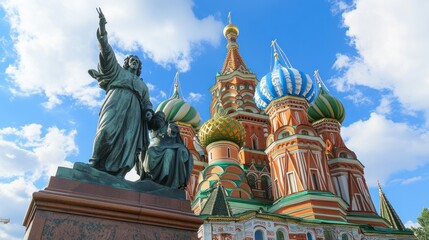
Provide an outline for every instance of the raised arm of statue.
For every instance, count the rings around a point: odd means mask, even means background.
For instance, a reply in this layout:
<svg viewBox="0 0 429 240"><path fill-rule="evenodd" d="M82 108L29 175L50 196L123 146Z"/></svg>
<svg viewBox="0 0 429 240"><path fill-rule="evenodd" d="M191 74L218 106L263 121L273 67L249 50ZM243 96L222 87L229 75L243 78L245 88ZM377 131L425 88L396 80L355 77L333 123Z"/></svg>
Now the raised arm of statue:
<svg viewBox="0 0 429 240"><path fill-rule="evenodd" d="M99 56L98 71L91 68L88 72L91 76L97 80L101 88L107 90L110 83L113 79L115 79L121 67L118 62L112 49L108 42L107 34L105 26L107 22L105 17L101 9L102 8L97 8L99 19L99 26L97 30L97 37L99 44L100 52Z"/></svg>
<svg viewBox="0 0 429 240"><path fill-rule="evenodd" d="M105 26L107 22L103 13L101 9L102 8L96 8L97 11L99 15L99 34L103 36L107 34L106 33Z"/></svg>

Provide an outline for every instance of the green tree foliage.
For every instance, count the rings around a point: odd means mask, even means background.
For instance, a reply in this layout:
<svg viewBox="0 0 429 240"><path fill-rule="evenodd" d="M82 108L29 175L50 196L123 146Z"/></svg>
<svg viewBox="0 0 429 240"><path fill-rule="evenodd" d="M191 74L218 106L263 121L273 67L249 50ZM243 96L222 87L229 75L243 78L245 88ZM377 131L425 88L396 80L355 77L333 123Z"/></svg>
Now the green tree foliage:
<svg viewBox="0 0 429 240"><path fill-rule="evenodd" d="M412 229L419 240L429 240L429 210L428 208L424 208L421 213L420 217L417 218L417 222L419 223L420 227L415 228L413 227L410 228Z"/></svg>

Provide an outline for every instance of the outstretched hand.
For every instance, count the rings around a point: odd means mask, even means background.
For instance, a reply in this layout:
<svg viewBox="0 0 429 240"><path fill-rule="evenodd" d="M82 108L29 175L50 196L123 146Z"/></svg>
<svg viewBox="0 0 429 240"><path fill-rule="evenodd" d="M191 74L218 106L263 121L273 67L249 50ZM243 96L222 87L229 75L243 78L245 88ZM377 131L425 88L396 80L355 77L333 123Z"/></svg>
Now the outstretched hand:
<svg viewBox="0 0 429 240"><path fill-rule="evenodd" d="M102 8L96 8L97 11L99 15L99 25L100 35L105 35L106 33L105 26L107 22L105 17L101 9Z"/></svg>

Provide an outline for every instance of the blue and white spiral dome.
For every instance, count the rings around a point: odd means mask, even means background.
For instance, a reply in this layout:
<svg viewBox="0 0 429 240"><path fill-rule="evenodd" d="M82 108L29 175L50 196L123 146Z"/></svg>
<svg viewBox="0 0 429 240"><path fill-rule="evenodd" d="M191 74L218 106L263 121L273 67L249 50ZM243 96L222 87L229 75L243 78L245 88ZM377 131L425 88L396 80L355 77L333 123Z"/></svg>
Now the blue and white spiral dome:
<svg viewBox="0 0 429 240"><path fill-rule="evenodd" d="M307 75L300 71L294 68L285 67L281 65L278 59L276 59L275 64L273 70L262 78L256 88L255 94L254 98L257 106L262 109L264 109L269 105L271 101L287 96L292 96L305 98L309 104L315 99L316 95L316 85L312 79Z"/></svg>

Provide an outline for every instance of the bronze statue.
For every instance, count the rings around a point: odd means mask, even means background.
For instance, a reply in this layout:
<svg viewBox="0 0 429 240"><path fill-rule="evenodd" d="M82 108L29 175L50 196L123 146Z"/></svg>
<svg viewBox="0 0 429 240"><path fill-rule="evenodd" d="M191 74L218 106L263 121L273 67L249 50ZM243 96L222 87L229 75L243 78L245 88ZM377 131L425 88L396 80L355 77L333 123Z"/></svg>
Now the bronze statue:
<svg viewBox="0 0 429 240"><path fill-rule="evenodd" d="M132 55L126 58L122 68L119 64L111 47L108 42L106 28L106 19L101 9L97 9L99 16L99 27L96 34L99 44L100 52L99 56L98 71L92 69L88 71L90 75L98 81L100 87L106 91L106 97L100 111L96 135L93 148L92 156L89 161L89 165L99 170L123 178L137 163L137 171L140 176L142 169L140 165L139 157L144 158L149 142L148 129L147 124L151 119L153 115L152 104L150 101L148 88L139 76L141 72L141 60L136 56Z"/></svg>
<svg viewBox="0 0 429 240"><path fill-rule="evenodd" d="M159 184L173 188L184 189L186 186L192 172L193 164L193 158L191 153L185 146L180 136L179 126L175 123L166 121L164 113L159 111L160 112L156 112L149 124L149 128L153 129L151 135L152 141L147 151L143 164L144 172L141 176L142 179L150 179Z"/></svg>

